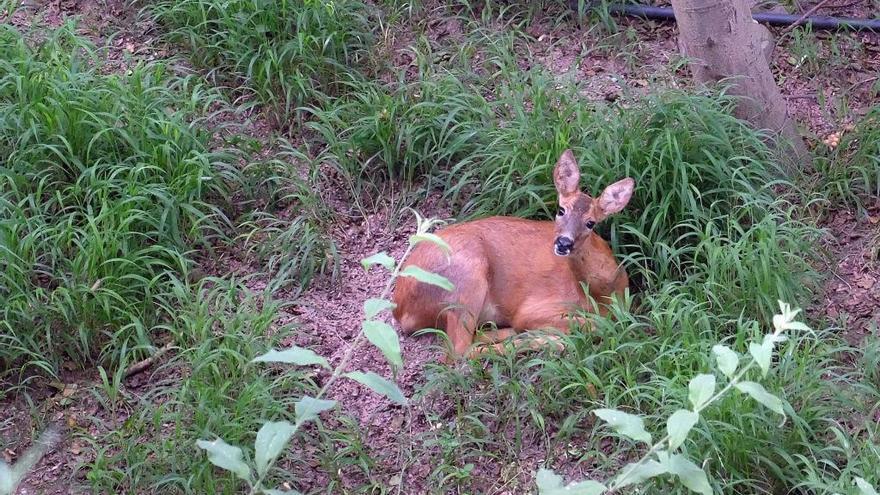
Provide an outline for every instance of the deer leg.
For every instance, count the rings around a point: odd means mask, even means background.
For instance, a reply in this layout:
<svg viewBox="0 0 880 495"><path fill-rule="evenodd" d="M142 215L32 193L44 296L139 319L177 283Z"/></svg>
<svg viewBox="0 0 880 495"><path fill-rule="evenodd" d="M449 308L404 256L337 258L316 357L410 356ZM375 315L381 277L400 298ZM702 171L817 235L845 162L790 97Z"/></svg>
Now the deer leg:
<svg viewBox="0 0 880 495"><path fill-rule="evenodd" d="M471 345L473 340L473 329L468 327L458 313L458 311L449 311L446 315L446 332L450 342L451 347L444 361L448 364L452 362L458 357L463 355L467 352Z"/></svg>
<svg viewBox="0 0 880 495"><path fill-rule="evenodd" d="M474 334L480 323L479 319L488 289L488 284L483 280L478 279L467 283L462 283L455 289L462 294L466 294L468 298L460 298L460 302L447 310L445 330L449 339L451 347L444 361L448 364L456 359L467 355L474 340Z"/></svg>
<svg viewBox="0 0 880 495"><path fill-rule="evenodd" d="M515 353L538 350L550 347L554 347L557 351L561 351L565 348L561 337L556 335L539 335L529 332L527 332L520 337L515 337L506 342L502 342L474 347L467 355L471 358L475 358L488 353L504 354L508 349L511 344Z"/></svg>
<svg viewBox="0 0 880 495"><path fill-rule="evenodd" d="M571 319L582 325L590 325L586 319L575 317L570 318L562 316L561 312L552 311L549 315L538 315L532 314L526 317L518 317L514 319L514 328L523 328L532 330L517 335L512 328L500 330L495 336L501 336L512 337L509 342L513 347L515 353L549 347L555 348L558 352L564 349L564 344L561 336L536 331L546 329L557 333L568 334ZM490 341L490 345L484 345L473 349L468 355L473 358L491 351L501 354L507 350L508 342Z"/></svg>
<svg viewBox="0 0 880 495"><path fill-rule="evenodd" d="M513 328L505 328L482 332L478 332L475 337L475 341L481 344L488 344L501 342L510 338L518 334Z"/></svg>

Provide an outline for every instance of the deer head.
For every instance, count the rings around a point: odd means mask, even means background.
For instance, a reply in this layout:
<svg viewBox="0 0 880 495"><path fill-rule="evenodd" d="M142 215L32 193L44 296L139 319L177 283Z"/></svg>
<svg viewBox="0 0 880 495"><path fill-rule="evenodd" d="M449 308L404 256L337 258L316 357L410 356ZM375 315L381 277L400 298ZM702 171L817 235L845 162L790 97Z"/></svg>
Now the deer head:
<svg viewBox="0 0 880 495"><path fill-rule="evenodd" d="M589 238L596 225L609 216L622 210L631 199L635 181L628 177L607 186L598 199L592 197L581 191L579 186L580 176L579 167L571 150L565 150L555 166L553 176L558 195L559 207L555 221L555 234L554 251L556 255L567 256Z"/></svg>

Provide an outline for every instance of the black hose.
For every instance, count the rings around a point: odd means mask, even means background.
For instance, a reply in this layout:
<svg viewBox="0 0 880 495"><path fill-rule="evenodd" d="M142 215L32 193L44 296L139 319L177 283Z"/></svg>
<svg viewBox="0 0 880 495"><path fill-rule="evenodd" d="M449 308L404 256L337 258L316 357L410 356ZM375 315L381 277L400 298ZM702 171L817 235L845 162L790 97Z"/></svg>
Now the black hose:
<svg viewBox="0 0 880 495"><path fill-rule="evenodd" d="M808 16L802 22L803 26L809 25L814 29L825 29L832 30L839 29L880 31L880 19L866 19L823 16ZM611 13L635 17L660 20L675 20L673 9L666 7L657 7L640 5L612 4L608 8ZM788 26L798 21L801 16L789 14L767 13L753 13L753 19L758 22L779 26ZM576 5L577 1L572 3Z"/></svg>

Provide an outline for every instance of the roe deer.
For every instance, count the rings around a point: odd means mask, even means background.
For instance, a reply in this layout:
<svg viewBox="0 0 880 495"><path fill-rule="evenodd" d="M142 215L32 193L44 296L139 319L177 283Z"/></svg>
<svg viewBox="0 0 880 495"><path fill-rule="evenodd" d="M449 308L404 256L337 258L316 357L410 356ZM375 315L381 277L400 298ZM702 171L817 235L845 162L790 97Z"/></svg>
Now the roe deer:
<svg viewBox="0 0 880 495"><path fill-rule="evenodd" d="M446 331L452 345L450 358L463 356L471 347L476 329L488 322L494 322L498 329L482 335L481 343L496 343L525 330L554 329L567 333L569 328L567 314L580 309L606 314L612 295L622 295L628 286L628 277L616 261L606 241L593 232L595 225L610 215L621 211L630 200L634 186L634 179L626 178L608 186L596 200L579 190L580 171L573 153L567 149L558 160L553 175L559 201L559 208L555 221L537 221L508 217L491 217L449 226L436 233L453 249L449 256L437 246L427 242L418 244L405 263L442 275L455 284L452 292L406 277L397 279L394 295L395 308L393 314L406 334L425 328L440 328ZM588 285L590 297L600 305L592 309L580 283ZM480 349L473 349L469 355L479 354Z"/></svg>

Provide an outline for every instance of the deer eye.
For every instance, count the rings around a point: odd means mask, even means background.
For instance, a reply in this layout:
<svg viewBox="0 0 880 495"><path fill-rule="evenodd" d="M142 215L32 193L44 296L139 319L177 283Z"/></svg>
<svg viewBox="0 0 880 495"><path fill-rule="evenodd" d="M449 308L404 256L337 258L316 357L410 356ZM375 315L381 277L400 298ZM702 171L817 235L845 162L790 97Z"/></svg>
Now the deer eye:
<svg viewBox="0 0 880 495"><path fill-rule="evenodd" d="M560 206L558 209L557 214L557 216L564 216L565 214L565 210L564 208Z"/></svg>
<svg viewBox="0 0 880 495"><path fill-rule="evenodd" d="M595 227L595 222L591 220L589 220L585 222L585 227L588 229L593 229L594 225Z"/></svg>

